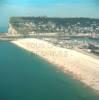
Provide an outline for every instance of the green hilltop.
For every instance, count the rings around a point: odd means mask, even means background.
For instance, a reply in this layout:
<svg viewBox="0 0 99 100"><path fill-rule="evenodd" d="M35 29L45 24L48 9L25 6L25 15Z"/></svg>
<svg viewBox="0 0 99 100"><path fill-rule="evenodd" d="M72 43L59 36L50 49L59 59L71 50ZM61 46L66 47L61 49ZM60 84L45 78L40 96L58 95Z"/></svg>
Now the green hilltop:
<svg viewBox="0 0 99 100"><path fill-rule="evenodd" d="M41 17L11 17L9 21L9 23L13 28L14 29L19 33L22 34L27 34L38 33L36 34L43 33L41 34L48 33L54 33L61 34L70 35L85 34L95 33L98 34L99 32L99 19L89 18L57 18Z"/></svg>

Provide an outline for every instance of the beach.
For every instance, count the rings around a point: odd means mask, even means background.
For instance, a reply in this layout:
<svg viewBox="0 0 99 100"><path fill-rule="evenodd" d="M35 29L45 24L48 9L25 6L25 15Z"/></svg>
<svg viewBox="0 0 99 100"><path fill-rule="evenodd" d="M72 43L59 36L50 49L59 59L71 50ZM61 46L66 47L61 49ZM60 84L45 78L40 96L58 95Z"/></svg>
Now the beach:
<svg viewBox="0 0 99 100"><path fill-rule="evenodd" d="M18 46L26 50L36 54L37 55L43 58L49 62L56 65L57 67L58 68L62 70L62 71L66 73L70 72L74 77L75 78L79 80L88 86L89 86L94 89L94 90L99 91L99 59L95 59L95 58L88 55L86 55L82 53L78 52L74 50L67 49L59 47L56 46L46 41L45 41L38 39L28 38L26 39L18 39L14 41L11 41L11 43L13 43Z"/></svg>

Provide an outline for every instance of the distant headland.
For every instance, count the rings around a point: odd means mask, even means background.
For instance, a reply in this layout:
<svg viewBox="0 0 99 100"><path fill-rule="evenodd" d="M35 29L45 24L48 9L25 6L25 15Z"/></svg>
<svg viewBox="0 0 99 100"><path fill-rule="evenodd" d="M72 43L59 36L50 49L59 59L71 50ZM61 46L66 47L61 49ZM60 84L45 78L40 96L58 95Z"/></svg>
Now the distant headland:
<svg viewBox="0 0 99 100"><path fill-rule="evenodd" d="M18 34L22 34L20 35L25 34L25 35L30 34L40 34L45 35L47 33L52 33L53 36L55 32L57 36L58 35L80 35L78 36L83 35L87 35L91 37L96 37L98 36L99 38L99 19L89 18L59 18L55 17L57 18L51 17L11 17L9 21L9 33L12 34L10 33L15 34L13 33ZM13 28L13 32L12 30ZM17 29L17 33L16 31Z"/></svg>

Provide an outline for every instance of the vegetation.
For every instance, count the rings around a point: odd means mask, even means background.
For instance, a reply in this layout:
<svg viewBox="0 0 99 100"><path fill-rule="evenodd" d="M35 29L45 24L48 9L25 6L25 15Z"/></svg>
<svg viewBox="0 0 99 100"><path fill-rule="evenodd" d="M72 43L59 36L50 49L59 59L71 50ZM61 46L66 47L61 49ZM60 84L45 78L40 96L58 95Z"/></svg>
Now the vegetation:
<svg viewBox="0 0 99 100"><path fill-rule="evenodd" d="M95 33L98 34L99 32L99 19L85 18L56 18L40 17L11 17L10 19L10 23L13 27L16 30L22 34L40 33L55 33L69 35L85 34Z"/></svg>

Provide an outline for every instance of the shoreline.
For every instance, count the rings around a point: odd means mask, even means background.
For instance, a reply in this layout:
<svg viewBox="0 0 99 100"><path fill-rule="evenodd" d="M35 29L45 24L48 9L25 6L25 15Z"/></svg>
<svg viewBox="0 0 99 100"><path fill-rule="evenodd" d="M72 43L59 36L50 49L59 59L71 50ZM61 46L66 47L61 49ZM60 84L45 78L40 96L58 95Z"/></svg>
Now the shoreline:
<svg viewBox="0 0 99 100"><path fill-rule="evenodd" d="M68 72L72 74L74 77L75 78L79 80L96 91L99 92L99 77L98 79L99 75L99 59L96 59L92 57L76 51L72 50L59 47L55 46L52 44L48 42L42 40L30 38L26 39L20 39L13 41L10 42L20 47L37 55L43 58L50 63L55 64L57 68L61 69L64 73L68 73Z"/></svg>

